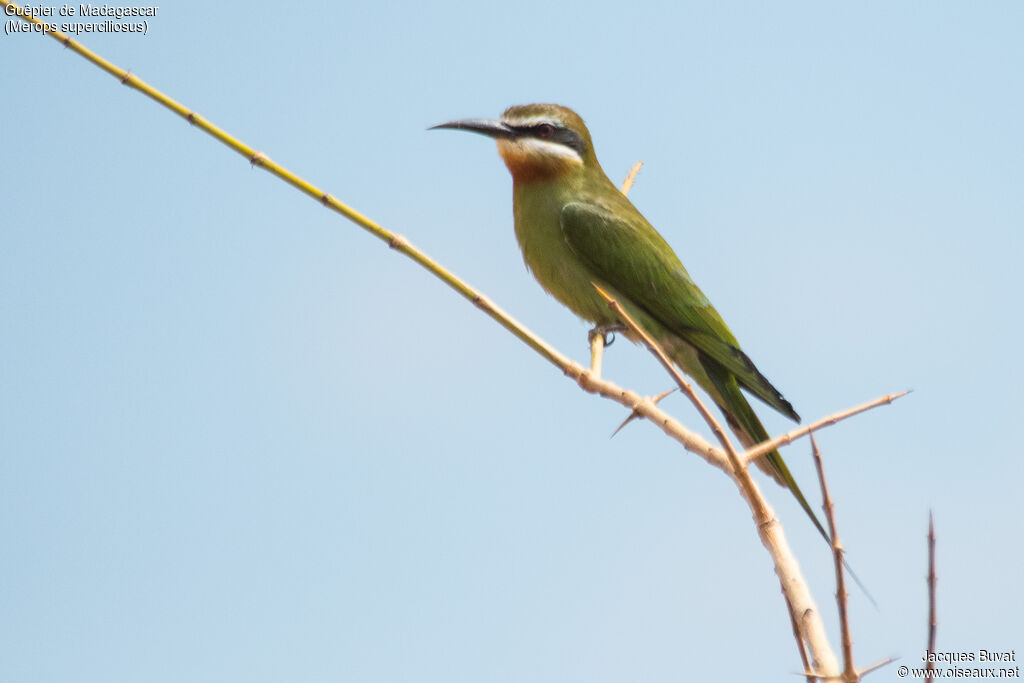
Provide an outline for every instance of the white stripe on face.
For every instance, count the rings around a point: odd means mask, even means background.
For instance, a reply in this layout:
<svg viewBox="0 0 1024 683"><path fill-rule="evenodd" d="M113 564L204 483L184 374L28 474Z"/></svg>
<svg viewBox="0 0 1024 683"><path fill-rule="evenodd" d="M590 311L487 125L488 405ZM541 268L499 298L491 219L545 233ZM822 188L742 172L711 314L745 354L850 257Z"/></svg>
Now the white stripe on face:
<svg viewBox="0 0 1024 683"><path fill-rule="evenodd" d="M524 137L516 140L517 144L521 145L524 153L530 157L556 160L561 163L569 163L573 165L583 165L583 159L575 150L568 146L560 143L533 137Z"/></svg>
<svg viewBox="0 0 1024 683"><path fill-rule="evenodd" d="M550 116L536 115L528 117L502 117L501 122L512 127L530 127L538 125L542 123L546 123L553 126L558 126L557 121L552 120Z"/></svg>

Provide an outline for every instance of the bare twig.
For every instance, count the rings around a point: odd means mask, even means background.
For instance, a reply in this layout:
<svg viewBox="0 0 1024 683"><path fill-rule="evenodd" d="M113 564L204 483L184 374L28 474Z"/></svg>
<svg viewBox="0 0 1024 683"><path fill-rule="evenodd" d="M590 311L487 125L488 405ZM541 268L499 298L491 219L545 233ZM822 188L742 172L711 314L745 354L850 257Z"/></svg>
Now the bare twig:
<svg viewBox="0 0 1024 683"><path fill-rule="evenodd" d="M936 588L937 578L935 570L935 539L933 516L931 510L929 514L928 547L928 575L927 579L929 602L929 623L927 653L935 652L937 625L936 602ZM931 680L935 673L935 664L932 658L928 656L925 671L925 680Z"/></svg>
<svg viewBox="0 0 1024 683"><path fill-rule="evenodd" d="M628 195L634 183L636 177L643 164L643 161L637 161L630 170L622 185L621 189L622 195Z"/></svg>
<svg viewBox="0 0 1024 683"><path fill-rule="evenodd" d="M605 347L604 334L592 334L590 338L590 345L591 359L590 370L598 379L602 374L602 366L603 352Z"/></svg>
<svg viewBox="0 0 1024 683"><path fill-rule="evenodd" d="M823 496L823 507L828 525L834 559L836 583L836 597L840 619L841 641L844 664L842 679L843 683L855 683L859 678L854 663L848 615L848 595L845 584L843 555L844 551L838 536L833 504L826 481L822 457L813 434L810 434L812 452Z"/></svg>
<svg viewBox="0 0 1024 683"><path fill-rule="evenodd" d="M839 670L838 663L829 645L820 614L799 569L796 559L788 545L780 523L764 498L737 451L714 416L703 403L660 346L608 293L595 284L595 287L621 322L627 325L634 334L642 340L693 403L725 450L726 462L717 465L732 477L753 514L762 543L772 556L777 574L792 618L807 647L813 670L827 677Z"/></svg>
<svg viewBox="0 0 1024 683"><path fill-rule="evenodd" d="M794 430L748 449L742 456L746 463L788 444L799 438L825 427L830 426L858 414L882 405L887 405L911 392L904 391L883 396L856 407L835 413L806 426Z"/></svg>
<svg viewBox="0 0 1024 683"><path fill-rule="evenodd" d="M594 377L592 373L577 363L570 361L564 369L565 374L572 379L585 391L596 394L614 401L628 408L654 424L670 437L678 442L687 450L699 456L713 466L724 469L728 466L724 452L684 426L657 406L653 400L644 397L630 390L625 389L610 381Z"/></svg>
<svg viewBox="0 0 1024 683"><path fill-rule="evenodd" d="M104 59L60 31L46 31L47 35L109 73L125 85L139 91L184 119L191 125L204 131L242 156L248 162L271 173L298 189L324 206L336 212L376 236L391 248L404 254L427 270L472 303L545 358L565 371L571 361L501 309L485 296L415 247L404 237L390 231L272 160L266 155L232 136L197 113L166 95L138 77ZM38 17L17 13L19 19L36 24L43 23ZM0 6L17 8L16 4L7 0L0 0Z"/></svg>
<svg viewBox="0 0 1024 683"><path fill-rule="evenodd" d="M787 606L787 612L789 616L794 637L797 643L805 677L808 683L818 683L819 679L815 673L811 669L806 647L797 622L794 615L792 607L787 596L783 593Z"/></svg>

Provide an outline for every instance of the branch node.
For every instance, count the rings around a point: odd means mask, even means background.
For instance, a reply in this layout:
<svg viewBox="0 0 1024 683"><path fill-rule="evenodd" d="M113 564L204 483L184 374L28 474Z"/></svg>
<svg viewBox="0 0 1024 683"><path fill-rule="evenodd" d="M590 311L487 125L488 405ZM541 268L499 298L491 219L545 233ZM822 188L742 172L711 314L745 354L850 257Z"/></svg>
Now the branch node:
<svg viewBox="0 0 1024 683"><path fill-rule="evenodd" d="M492 311L494 307L493 303L485 296L479 294L473 297L472 302L477 308L485 312Z"/></svg>
<svg viewBox="0 0 1024 683"><path fill-rule="evenodd" d="M259 151L255 151L249 159L249 162L251 166L265 167L266 163L269 161L269 157L264 153Z"/></svg>
<svg viewBox="0 0 1024 683"><path fill-rule="evenodd" d="M581 368L581 370L576 377L577 384L585 391L589 393L597 393L594 374L588 368Z"/></svg>

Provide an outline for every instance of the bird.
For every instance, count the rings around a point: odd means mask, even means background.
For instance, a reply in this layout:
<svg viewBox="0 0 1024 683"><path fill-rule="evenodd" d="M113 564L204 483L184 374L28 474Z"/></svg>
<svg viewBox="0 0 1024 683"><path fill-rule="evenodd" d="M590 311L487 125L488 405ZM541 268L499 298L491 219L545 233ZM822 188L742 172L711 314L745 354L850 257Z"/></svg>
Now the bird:
<svg viewBox="0 0 1024 683"><path fill-rule="evenodd" d="M514 231L527 267L545 291L581 318L593 324L592 336L623 327L596 287L606 290L664 349L672 361L711 397L735 435L747 449L770 438L744 394L744 390L791 420L801 421L791 404L756 367L707 297L697 286L669 244L607 176L597 158L589 129L576 111L562 105L537 103L509 107L499 119L472 118L453 120L431 127L474 132L496 140L498 151L513 179ZM777 449L755 460L759 467L792 494L827 542L829 537ZM640 341L627 329L623 333L634 342Z"/></svg>

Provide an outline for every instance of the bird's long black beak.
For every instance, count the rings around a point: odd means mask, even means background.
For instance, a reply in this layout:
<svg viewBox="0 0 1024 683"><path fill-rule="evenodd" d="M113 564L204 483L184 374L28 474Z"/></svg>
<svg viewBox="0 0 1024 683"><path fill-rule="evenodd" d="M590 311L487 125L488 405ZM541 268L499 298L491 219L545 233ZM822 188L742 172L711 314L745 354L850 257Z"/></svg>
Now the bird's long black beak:
<svg viewBox="0 0 1024 683"><path fill-rule="evenodd" d="M473 118L450 121L433 126L428 130L443 129L463 130L473 132L497 139L510 139L516 136L516 131L500 121L480 118Z"/></svg>

